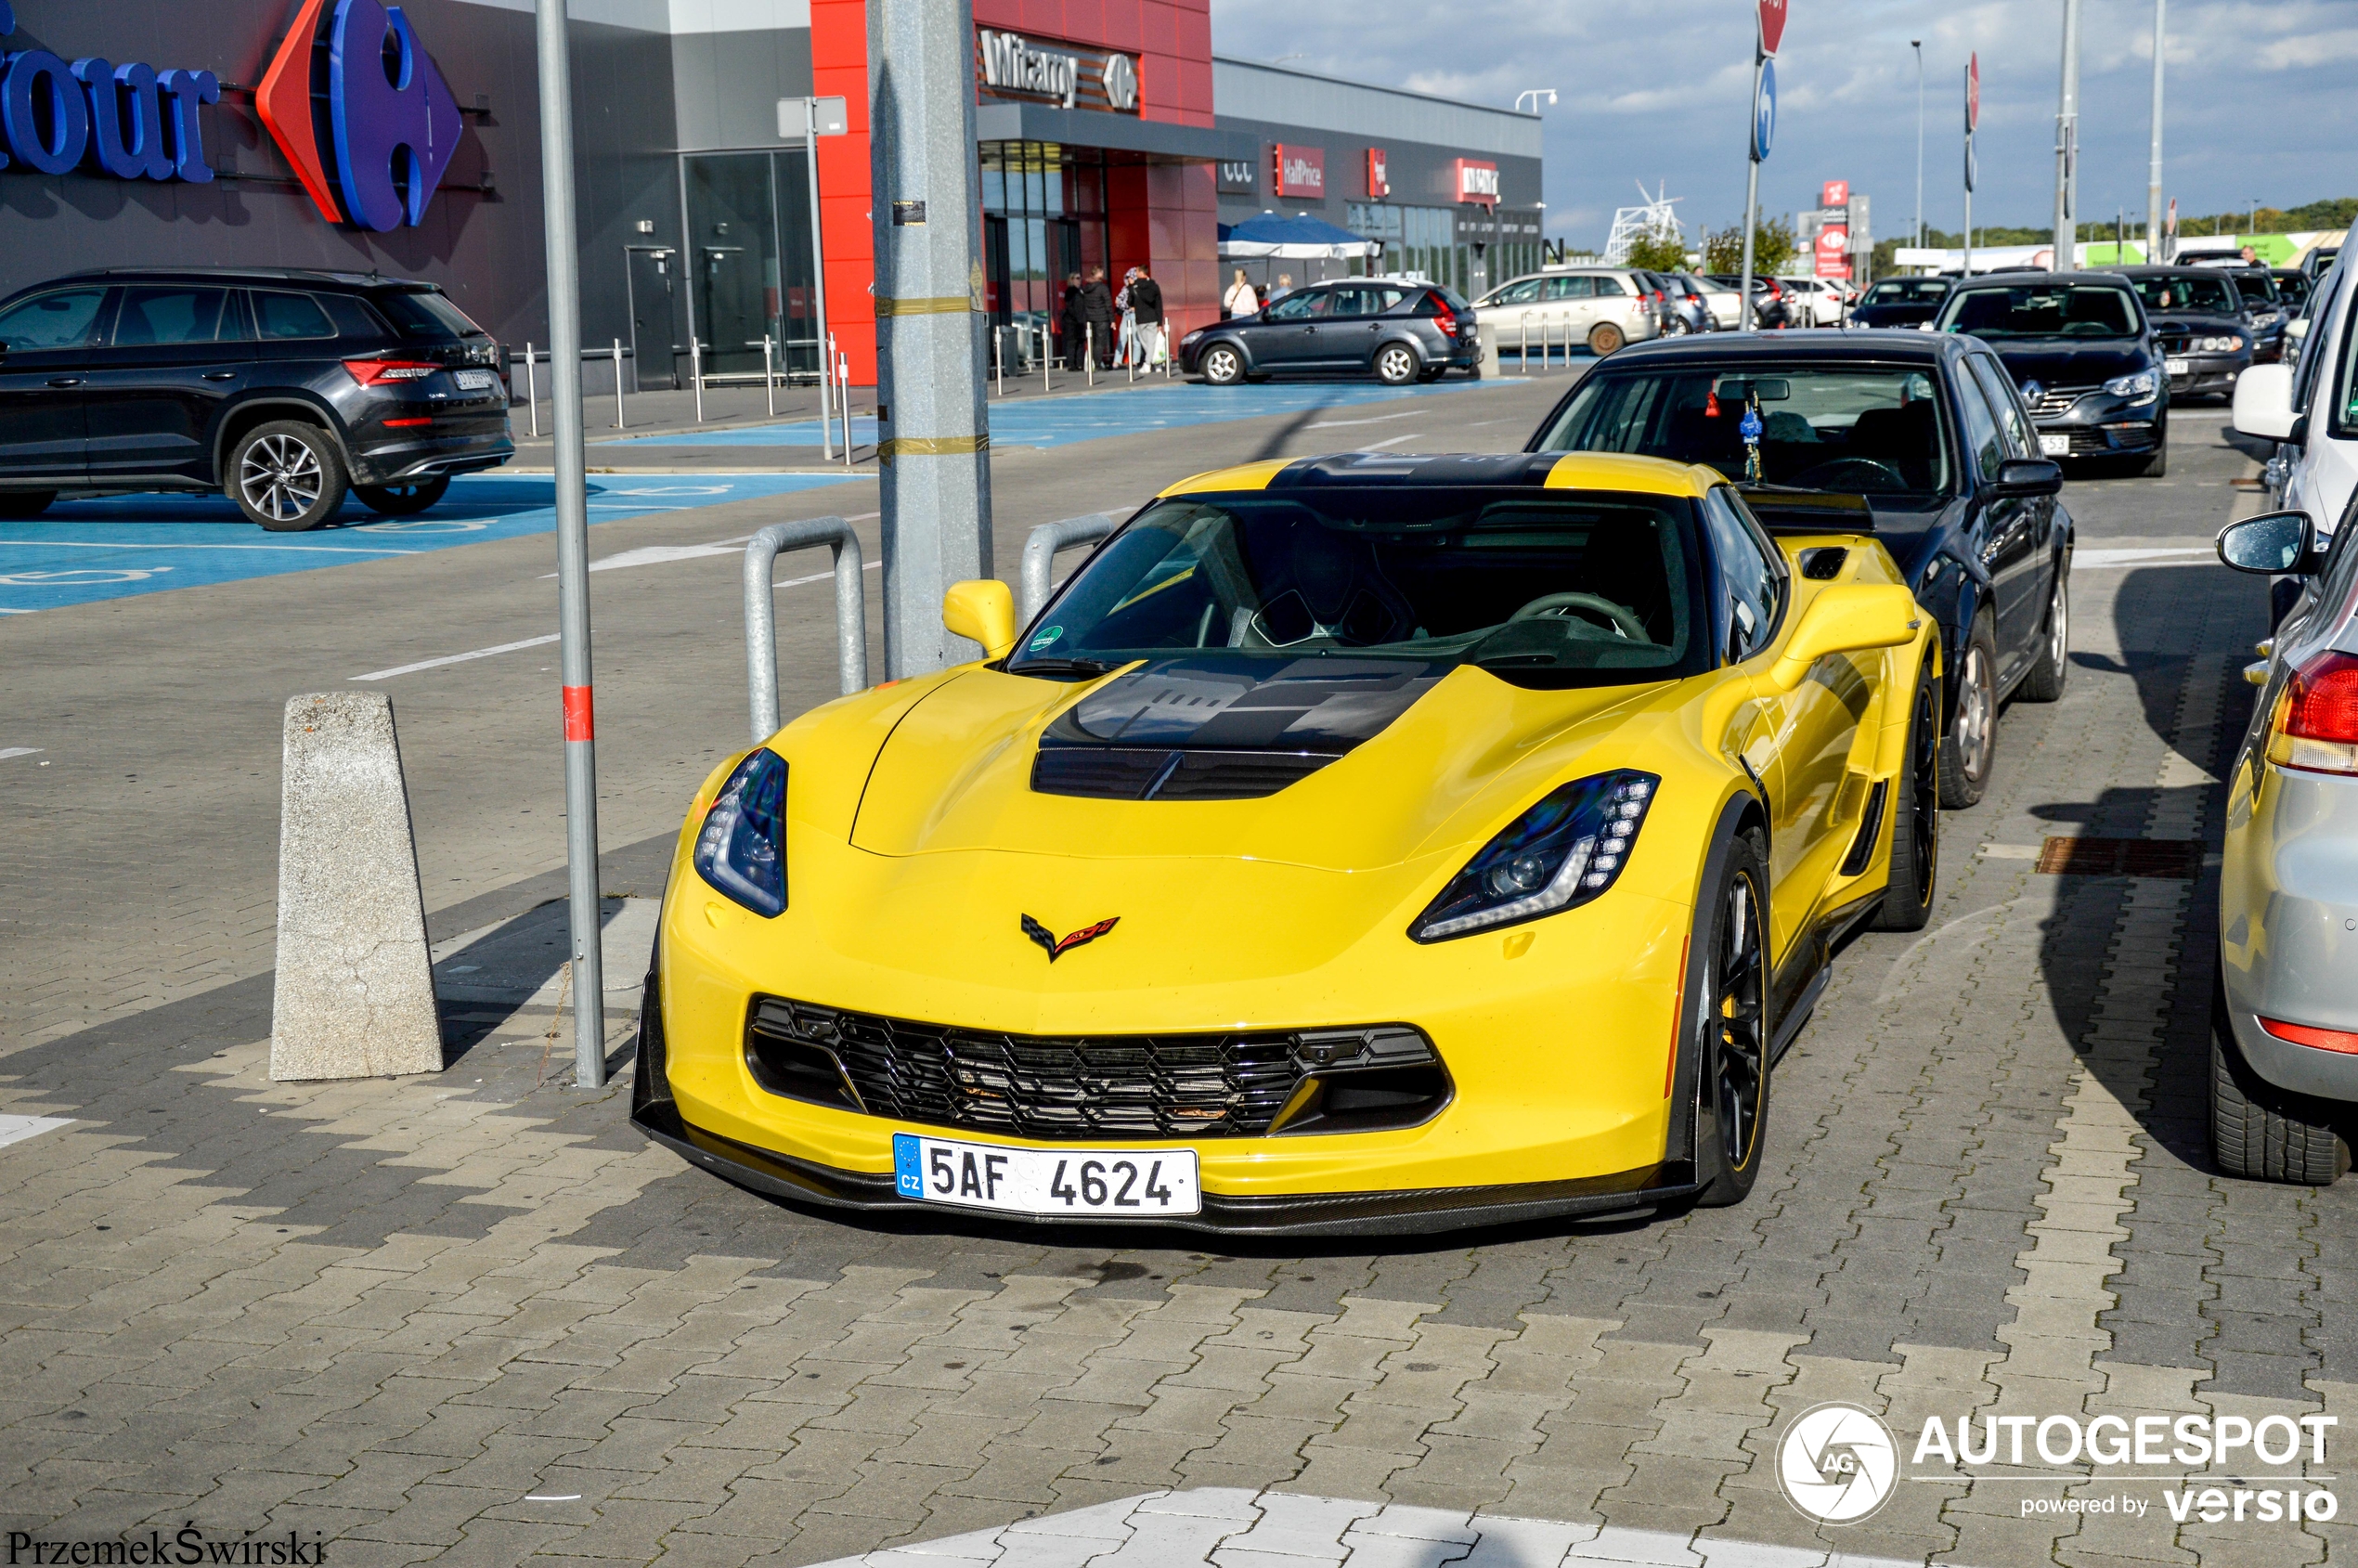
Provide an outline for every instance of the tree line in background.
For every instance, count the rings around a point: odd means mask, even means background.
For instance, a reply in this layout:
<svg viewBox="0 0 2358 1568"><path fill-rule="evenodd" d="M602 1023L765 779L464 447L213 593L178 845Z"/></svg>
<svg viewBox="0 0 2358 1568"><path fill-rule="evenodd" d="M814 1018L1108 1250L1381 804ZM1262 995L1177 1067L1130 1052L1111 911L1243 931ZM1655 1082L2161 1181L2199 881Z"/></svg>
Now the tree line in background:
<svg viewBox="0 0 2358 1568"><path fill-rule="evenodd" d="M1798 254L1800 249L1791 219L1773 216L1756 226L1754 269L1756 276L1775 275ZM1649 270L1674 272L1688 270L1688 252L1682 234L1666 229L1639 237L1629 247L1626 265ZM1702 244L1702 272L1737 275L1742 270L1743 237L1740 223L1721 230L1706 232Z"/></svg>

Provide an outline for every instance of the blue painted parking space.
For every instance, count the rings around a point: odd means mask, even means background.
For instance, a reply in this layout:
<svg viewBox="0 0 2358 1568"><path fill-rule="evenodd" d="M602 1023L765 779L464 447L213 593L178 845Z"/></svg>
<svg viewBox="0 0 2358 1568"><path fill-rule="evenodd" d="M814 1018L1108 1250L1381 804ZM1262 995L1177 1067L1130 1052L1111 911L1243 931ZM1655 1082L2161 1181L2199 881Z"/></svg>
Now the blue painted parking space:
<svg viewBox="0 0 2358 1568"><path fill-rule="evenodd" d="M57 503L38 520L0 525L0 617L183 588L352 564L554 530L553 481L549 475L493 473L459 477L443 501L420 517L386 519L350 500L329 526L296 534L272 534L248 522L222 497L140 495ZM588 486L591 524L837 485L867 486L874 476L847 474L663 475L593 475Z"/></svg>
<svg viewBox="0 0 2358 1568"><path fill-rule="evenodd" d="M992 445L1052 447L1091 440L1220 422L1304 414L1498 386L1501 382L1454 379L1430 384L1394 387L1367 383L1299 382L1228 387L1180 383L991 404L990 429ZM817 421L792 421L721 431L619 438L666 447L820 447L821 428ZM874 418L860 415L852 420L851 435L855 445L873 445L880 436ZM1338 439L1339 448L1354 443Z"/></svg>

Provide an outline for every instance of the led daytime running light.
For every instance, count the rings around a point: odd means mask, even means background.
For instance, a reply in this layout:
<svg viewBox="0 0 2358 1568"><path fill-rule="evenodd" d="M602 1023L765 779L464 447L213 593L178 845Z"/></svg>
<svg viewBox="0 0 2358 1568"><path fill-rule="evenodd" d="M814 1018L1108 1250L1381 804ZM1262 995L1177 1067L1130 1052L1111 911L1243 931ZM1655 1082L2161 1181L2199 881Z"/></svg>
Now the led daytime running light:
<svg viewBox="0 0 2358 1568"><path fill-rule="evenodd" d="M705 818L691 859L695 870L714 889L758 914L771 918L784 912L786 901L783 813L787 778L787 764L764 747L750 754L731 775Z"/></svg>
<svg viewBox="0 0 2358 1568"><path fill-rule="evenodd" d="M1599 897L1613 885L1626 862L1659 782L1656 775L1624 771L1584 778L1552 791L1492 839L1442 891L1410 931L1413 940L1429 942L1532 919Z"/></svg>

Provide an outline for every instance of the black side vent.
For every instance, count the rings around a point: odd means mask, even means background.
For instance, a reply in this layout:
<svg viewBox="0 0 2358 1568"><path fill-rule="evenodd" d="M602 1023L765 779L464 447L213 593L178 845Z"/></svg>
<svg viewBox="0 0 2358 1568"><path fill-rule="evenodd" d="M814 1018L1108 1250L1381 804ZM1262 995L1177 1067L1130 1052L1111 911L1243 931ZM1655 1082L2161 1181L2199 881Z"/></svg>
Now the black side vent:
<svg viewBox="0 0 2358 1568"><path fill-rule="evenodd" d="M1864 871L1872 860L1878 838L1886 801L1887 782L1879 780L1872 786L1858 835L1839 870L1842 875L1857 875Z"/></svg>
<svg viewBox="0 0 2358 1568"><path fill-rule="evenodd" d="M1035 756L1030 788L1043 794L1133 800L1228 800L1267 797L1336 759L1328 754L1045 745Z"/></svg>

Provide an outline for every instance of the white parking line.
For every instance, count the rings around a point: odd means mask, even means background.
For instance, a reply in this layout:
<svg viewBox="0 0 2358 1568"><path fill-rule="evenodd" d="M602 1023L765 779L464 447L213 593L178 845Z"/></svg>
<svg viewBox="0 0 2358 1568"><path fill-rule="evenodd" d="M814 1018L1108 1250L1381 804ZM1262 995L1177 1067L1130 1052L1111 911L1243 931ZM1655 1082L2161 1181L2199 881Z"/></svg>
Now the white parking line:
<svg viewBox="0 0 2358 1568"><path fill-rule="evenodd" d="M542 636L447 656L439 657L348 678L359 681L372 681L555 642L560 641L561 633Z"/></svg>
<svg viewBox="0 0 2358 1568"><path fill-rule="evenodd" d="M36 755L44 748L19 747L0 748L0 760L20 757Z"/></svg>
<svg viewBox="0 0 2358 1568"><path fill-rule="evenodd" d="M2193 564L2201 562L2217 562L2215 547L2183 548L2156 547L2152 548L2085 548L2075 551L2072 558L2074 568L2101 568L2147 564Z"/></svg>
<svg viewBox="0 0 2358 1568"><path fill-rule="evenodd" d="M71 1119L47 1118L16 1115L0 1115L0 1147L19 1142L71 1125Z"/></svg>
<svg viewBox="0 0 2358 1568"><path fill-rule="evenodd" d="M1381 441L1367 444L1355 450L1363 452L1375 452L1406 442L1420 438L1422 433L1411 433Z"/></svg>
<svg viewBox="0 0 2358 1568"><path fill-rule="evenodd" d="M1303 428L1309 429L1321 429L1370 424L1411 417L1423 410L1414 409L1361 419L1326 421L1314 422Z"/></svg>

